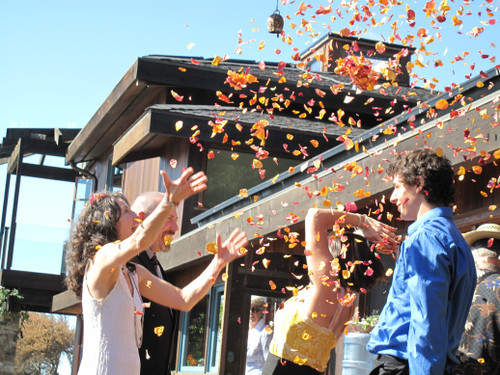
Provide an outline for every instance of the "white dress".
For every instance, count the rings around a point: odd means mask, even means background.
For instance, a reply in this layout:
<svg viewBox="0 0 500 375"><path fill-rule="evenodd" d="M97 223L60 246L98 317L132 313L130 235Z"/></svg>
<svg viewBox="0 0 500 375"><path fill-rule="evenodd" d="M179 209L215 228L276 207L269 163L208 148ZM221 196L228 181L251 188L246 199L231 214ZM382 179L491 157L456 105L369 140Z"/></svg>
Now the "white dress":
<svg viewBox="0 0 500 375"><path fill-rule="evenodd" d="M137 288L138 282L136 273L130 273L126 270L121 272L114 287L106 297L100 300L93 298L90 293L86 281L86 273L83 280L82 301L84 324L83 351L82 360L78 375L101 375L128 374L133 375L140 374L140 361L138 351L137 337L142 336L142 329L141 322L143 310L142 302ZM125 278L128 272L132 281L133 297L131 294Z"/></svg>

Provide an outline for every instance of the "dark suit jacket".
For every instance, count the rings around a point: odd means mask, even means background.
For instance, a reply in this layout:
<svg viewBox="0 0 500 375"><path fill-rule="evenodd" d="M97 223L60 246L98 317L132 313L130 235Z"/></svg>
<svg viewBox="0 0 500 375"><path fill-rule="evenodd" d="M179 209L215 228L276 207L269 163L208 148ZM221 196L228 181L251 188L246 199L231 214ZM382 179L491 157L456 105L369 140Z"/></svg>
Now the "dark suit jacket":
<svg viewBox="0 0 500 375"><path fill-rule="evenodd" d="M144 329L142 346L139 350L141 365L141 375L169 375L175 363L175 354L179 315L178 311L151 302L151 306L145 309L144 316ZM142 265L156 276L156 270L147 253L144 251L132 259L132 262ZM164 332L159 337L154 331L155 327L164 326ZM168 281L164 271L160 266L164 279ZM143 297L143 302L150 302L150 301ZM147 360L146 350L149 357Z"/></svg>

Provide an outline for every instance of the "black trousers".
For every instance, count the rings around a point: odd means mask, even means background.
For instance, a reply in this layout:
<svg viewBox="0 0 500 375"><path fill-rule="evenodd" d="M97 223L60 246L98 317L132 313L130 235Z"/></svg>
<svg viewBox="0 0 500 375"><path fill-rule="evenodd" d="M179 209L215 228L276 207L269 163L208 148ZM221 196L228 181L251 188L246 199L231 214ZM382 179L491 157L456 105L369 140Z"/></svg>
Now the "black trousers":
<svg viewBox="0 0 500 375"><path fill-rule="evenodd" d="M323 374L314 369L306 365L300 365L296 364L291 361L282 360L281 358L269 353L265 363L262 371L262 375L320 375Z"/></svg>
<svg viewBox="0 0 500 375"><path fill-rule="evenodd" d="M373 364L373 368L369 375L409 375L409 368L408 361L391 355L378 354Z"/></svg>
<svg viewBox="0 0 500 375"><path fill-rule="evenodd" d="M409 365L407 360L397 357L391 355L387 355L379 354L374 361L372 370L369 375L409 375ZM452 365L451 360L446 366L444 373L444 375L452 375Z"/></svg>

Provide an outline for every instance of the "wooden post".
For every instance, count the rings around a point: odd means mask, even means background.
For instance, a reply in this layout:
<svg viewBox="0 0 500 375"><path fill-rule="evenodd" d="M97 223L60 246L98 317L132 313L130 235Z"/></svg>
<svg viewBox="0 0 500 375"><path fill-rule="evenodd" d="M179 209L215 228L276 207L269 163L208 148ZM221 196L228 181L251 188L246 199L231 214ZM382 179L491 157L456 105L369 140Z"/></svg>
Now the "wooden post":
<svg viewBox="0 0 500 375"><path fill-rule="evenodd" d="M10 231L11 231L10 236L8 252L6 269L10 270L12 266L13 253L14 247L16 227L16 223L17 211L20 189L20 185L22 174L23 154L23 150L21 138L18 143L17 167L16 168L16 180L14 198L12 212L11 224Z"/></svg>
<svg viewBox="0 0 500 375"><path fill-rule="evenodd" d="M71 375L77 375L79 367L81 362L83 351L83 314L76 314L77 322L75 330L75 336L73 352L73 357Z"/></svg>
<svg viewBox="0 0 500 375"><path fill-rule="evenodd" d="M241 332L248 332L248 312L249 308L247 295L244 291L244 275L238 273L238 261L234 261L228 267L228 279L226 285L224 300L224 323L222 335L222 342L219 375L243 375L245 371L245 365L244 361L247 345L246 335Z"/></svg>
<svg viewBox="0 0 500 375"><path fill-rule="evenodd" d="M2 257L1 255L1 260L0 269L4 269L7 250L6 246L6 242L7 243L3 236L7 237L8 231L5 227L6 218L8 202L8 197L10 186L10 178L11 176L9 172L7 172L5 190L4 197L4 201L2 213L2 218L0 232L0 242Z"/></svg>
<svg viewBox="0 0 500 375"><path fill-rule="evenodd" d="M7 176L5 180L5 193L3 197L2 221L2 225L0 229L0 244L2 251L2 264L0 264L1 269L3 269L5 265L5 256L7 252L5 245L4 236L7 236L7 232L5 226L5 222L7 214L7 206L9 202L10 177L10 174L7 170Z"/></svg>

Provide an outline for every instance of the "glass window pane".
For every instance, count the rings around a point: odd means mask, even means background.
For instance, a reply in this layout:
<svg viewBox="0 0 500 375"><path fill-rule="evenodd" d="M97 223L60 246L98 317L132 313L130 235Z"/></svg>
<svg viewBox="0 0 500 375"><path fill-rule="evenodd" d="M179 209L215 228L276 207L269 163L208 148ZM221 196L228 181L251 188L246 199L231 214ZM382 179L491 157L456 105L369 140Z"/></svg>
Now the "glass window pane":
<svg viewBox="0 0 500 375"><path fill-rule="evenodd" d="M211 307L209 333L207 372L212 373L218 373L222 331L222 326L224 302L224 284L214 287L211 300Z"/></svg>
<svg viewBox="0 0 500 375"><path fill-rule="evenodd" d="M259 173L259 169L252 169L252 163L255 158L255 154L237 152L238 156L234 161L232 157L233 152L219 149L210 149L216 156L212 159L208 159L207 170L207 175L210 182L207 189L204 193L203 200L203 204L205 208L211 208L222 202L239 194L240 189L249 189L267 180L271 179L278 174L288 170L289 166L294 166L301 162L296 160L291 159L277 158L276 162L270 157L260 161L263 163L261 170L265 170L265 175L262 179Z"/></svg>
<svg viewBox="0 0 500 375"><path fill-rule="evenodd" d="M201 372L204 370L205 354L205 329L208 300L208 296L206 296L188 313L185 314L185 318L183 322L182 336L181 365L181 371L190 371Z"/></svg>
<svg viewBox="0 0 500 375"><path fill-rule="evenodd" d="M113 166L112 161L112 154L108 160L108 167L106 184L105 186L105 190L115 193L122 190L122 185L123 169L119 166Z"/></svg>
<svg viewBox="0 0 500 375"><path fill-rule="evenodd" d="M79 200L88 200L92 192L94 180L90 179L80 178L78 178L76 184L76 199Z"/></svg>
<svg viewBox="0 0 500 375"><path fill-rule="evenodd" d="M322 68L322 63L320 60L316 60L316 58L312 58L314 59L308 63L307 68L311 71L317 72L321 72Z"/></svg>
<svg viewBox="0 0 500 375"><path fill-rule="evenodd" d="M23 176L21 180L16 222L15 238L12 265L12 269L24 271L54 274L60 274L62 269L65 241L69 238L70 230L71 204L74 192L74 182L58 181ZM14 195L10 197L12 205ZM10 220L5 224L10 227ZM15 180L11 180L11 184L15 184Z"/></svg>
<svg viewBox="0 0 500 375"><path fill-rule="evenodd" d="M78 219L80 213L89 200L92 193L93 189L94 180L90 179L78 178L76 182L76 189L73 210L71 219L75 224Z"/></svg>

